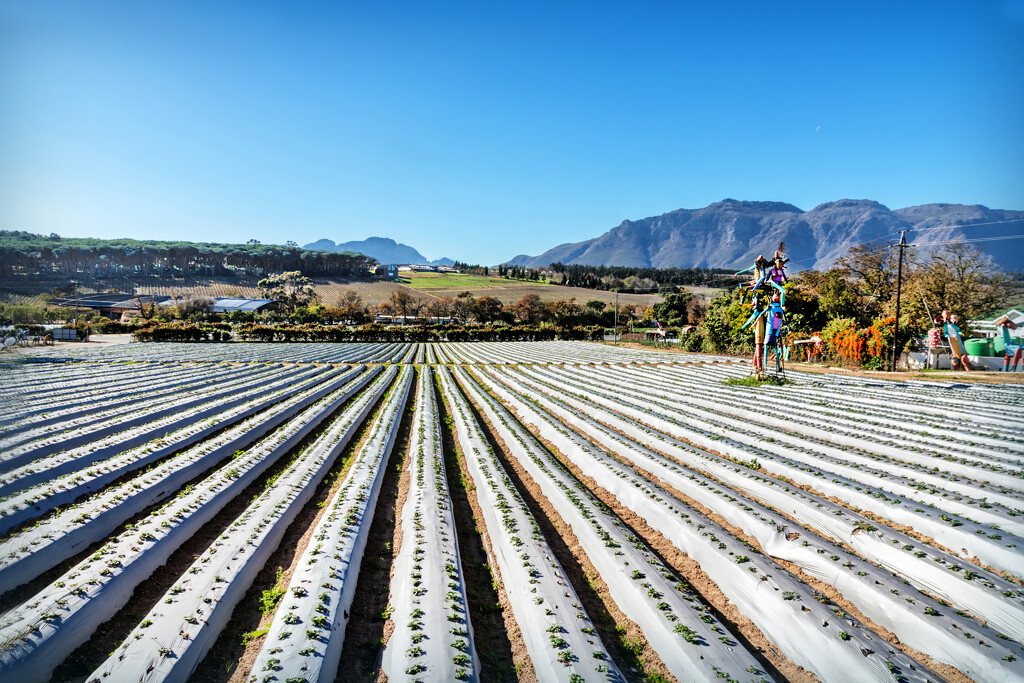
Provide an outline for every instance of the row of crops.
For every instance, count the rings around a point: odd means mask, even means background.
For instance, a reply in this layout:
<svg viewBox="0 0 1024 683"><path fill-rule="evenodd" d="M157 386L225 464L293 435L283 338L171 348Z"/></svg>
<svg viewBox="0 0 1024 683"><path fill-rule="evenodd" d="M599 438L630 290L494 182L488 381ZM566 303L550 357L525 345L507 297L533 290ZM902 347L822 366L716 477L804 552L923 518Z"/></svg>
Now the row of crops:
<svg viewBox="0 0 1024 683"><path fill-rule="evenodd" d="M656 363L663 356L651 351L609 347L583 342L548 341L544 342L358 343L244 343L206 344L184 343L135 344L95 348L76 348L67 346L51 349L34 349L32 358L43 361L230 362L271 363L408 363L452 364L473 363L501 364L536 363ZM733 360L728 358L691 354L673 356L677 362L707 362Z"/></svg>
<svg viewBox="0 0 1024 683"><path fill-rule="evenodd" d="M1012 386L908 383L791 373L794 384L751 388L725 384L748 370L725 359L623 350L581 342L517 344L133 345L56 354L51 349L3 370L0 419L0 675L4 680L313 682L341 680L744 681L1004 681L1024 678L1024 392ZM387 608L367 612L378 594Z"/></svg>

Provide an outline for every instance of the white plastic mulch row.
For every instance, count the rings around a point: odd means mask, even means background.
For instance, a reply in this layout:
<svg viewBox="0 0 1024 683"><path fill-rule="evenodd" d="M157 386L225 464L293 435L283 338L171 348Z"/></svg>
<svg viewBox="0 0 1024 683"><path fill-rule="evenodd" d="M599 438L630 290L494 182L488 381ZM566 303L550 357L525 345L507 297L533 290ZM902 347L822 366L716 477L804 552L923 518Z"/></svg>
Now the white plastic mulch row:
<svg viewBox="0 0 1024 683"><path fill-rule="evenodd" d="M690 390L697 387L706 392L708 398L722 399L724 406L743 405L763 405L764 395L773 393L779 398L780 416L795 421L794 431L808 432L804 423L809 421L820 429L830 429L830 441L856 446L855 439L870 439L873 448L891 444L898 448L946 460L970 463L972 467L1004 471L1023 465L1020 445L1005 439L982 435L963 434L950 428L917 429L897 417L863 409L855 413L845 410L837 411L819 395L817 399L807 396L789 394L781 387L766 387L767 392L750 392L738 387L724 386L718 378L701 369L664 366L654 368L616 367L606 371L641 378L653 378L662 388Z"/></svg>
<svg viewBox="0 0 1024 683"><path fill-rule="evenodd" d="M735 387L710 388L706 383L702 386L710 399L721 397L716 412L773 428L786 430L797 438L820 440L839 447L847 453L860 455L864 464L921 475L938 468L947 488L960 479L969 478L961 488L968 492L983 482L1000 490L1017 486L1022 472L1017 451L1004 448L999 449L962 438L943 441L930 437L916 436L906 429L902 436L896 430L874 425L863 416L856 420L832 417L819 408L810 405L801 410L764 411L762 402ZM652 394L669 398L680 389L659 380L656 387L651 387ZM695 388L692 382L686 382L687 390ZM1024 500L1019 500L1018 505L1024 508Z"/></svg>
<svg viewBox="0 0 1024 683"><path fill-rule="evenodd" d="M933 424L968 433L984 433L995 430L998 439L1007 437L1010 442L1024 443L1019 430L1024 426L1024 417L1015 409L1023 405L1019 385L958 384L951 382L930 383L910 380L902 382L877 378L867 379L844 375L803 372L787 372L788 377L801 383L797 386L789 386L786 390L796 394L819 395L824 388L829 398L828 405L853 412L866 411L872 414L883 414L913 424ZM729 369L734 373L739 372L740 366L733 366Z"/></svg>
<svg viewBox="0 0 1024 683"><path fill-rule="evenodd" d="M928 680L930 675L912 660L840 610L834 610L816 601L816 594L805 584L762 555L753 552L710 518L671 496L667 491L616 460L555 421L546 420L506 390L497 388L503 400L508 401L575 465L595 479L596 483L695 561L722 592L778 649L788 660L812 672L821 680L839 680L852 673L857 680L888 681L894 666L909 680Z"/></svg>
<svg viewBox="0 0 1024 683"><path fill-rule="evenodd" d="M366 439L356 454L340 487L328 502L324 513L314 529L309 544L300 558L252 668L255 677L264 683L276 681L333 681L336 676L349 615L386 465L393 448L414 374L413 368L406 366L402 371L397 383L371 427Z"/></svg>
<svg viewBox="0 0 1024 683"><path fill-rule="evenodd" d="M194 485L186 488L169 502L103 545L94 555L78 564L33 597L0 617L0 676L42 680L76 647L89 638L95 628L108 619L128 600L136 586L150 576L180 546L279 459L289 452L380 371L379 366L333 392L303 411L285 425ZM387 383L379 380L377 384L363 392L342 415L350 415L375 402Z"/></svg>
<svg viewBox="0 0 1024 683"><path fill-rule="evenodd" d="M473 629L469 619L466 586L457 542L454 517L445 474L439 419L434 390L433 371L427 366L421 370L410 447L409 489L401 514L402 542L395 561L390 591L390 609L395 628L385 646L382 657L382 670L390 681L400 681L479 680L480 666L473 640Z"/></svg>
<svg viewBox="0 0 1024 683"><path fill-rule="evenodd" d="M66 559L104 536L135 514L165 499L185 483L212 466L262 438L312 404L356 378L364 368L355 368L345 372L328 368L322 373L319 368L313 375L275 395L276 402L258 414L170 458L145 474L108 488L4 539L0 544L0 592L13 588ZM73 500L92 480L80 484L70 481L67 489L47 492L47 497L36 503L40 509L49 508L66 500Z"/></svg>
<svg viewBox="0 0 1024 683"><path fill-rule="evenodd" d="M595 381L576 371L548 366L534 371L556 382L569 382L576 387L573 391L585 391L590 399L648 423L661 431L698 443L702 447L720 451L744 460L751 457L764 457L767 464L776 454L806 466L829 468L832 464L823 460L823 454L827 454L840 463L844 455L854 461L859 455L829 445L825 440L811 441L779 429L769 432L774 443L769 446L764 428L755 429L742 420L717 417L715 405L704 406L698 401L683 398L673 401L635 390L636 381ZM984 561L1007 571L1019 571L1018 552L1013 541L989 538L978 525L965 535L967 522L948 523L948 528L931 522L924 528L949 547L963 551L964 558L976 555ZM896 518L915 527L926 522L927 512L911 501L902 500L898 497L887 498L883 507L878 496L863 496L861 505L883 516ZM832 486L828 478L822 478L811 485L820 490L836 491L841 498L848 499L854 496L850 487ZM884 488L884 479L869 481L870 487ZM951 517L940 512L939 519L944 522ZM782 466L783 473L791 468Z"/></svg>
<svg viewBox="0 0 1024 683"><path fill-rule="evenodd" d="M428 364L437 364L439 361L436 353L434 344L425 343L426 344L421 344L425 351L424 358L424 362Z"/></svg>
<svg viewBox="0 0 1024 683"><path fill-rule="evenodd" d="M253 391L241 395L247 400L201 421L193 422L133 447L129 444L115 455L96 462L94 457L80 458L76 456L96 454L87 447L44 461L47 469L18 472L21 476L11 482L16 491L0 499L0 533L40 515L58 506L70 503L84 494L98 490L124 475L205 440L211 435L295 394L317 378L325 381L336 374L329 369L313 366L305 370L277 377ZM35 480L43 480L38 484L28 485Z"/></svg>
<svg viewBox="0 0 1024 683"><path fill-rule="evenodd" d="M157 421L165 417L187 412L192 415L203 411L190 410L202 405L213 408L224 403L231 404L235 396L249 390L258 388L262 382L277 375L294 372L296 368L278 367L267 372L265 368L253 368L221 381L193 383L174 394L172 399L165 398L154 401L140 400L136 409L118 409L100 417L92 416L27 431L12 437L12 443L4 446L0 460L0 469L8 471L27 462L78 446L91 444L109 435L126 431L134 426Z"/></svg>
<svg viewBox="0 0 1024 683"><path fill-rule="evenodd" d="M57 360L100 361L144 361L265 363L269 362L320 363L355 363L398 362L408 351L410 343L323 343L315 342L273 343L252 342L202 343L157 342L125 344L100 348L92 347L75 348L67 347L48 349L28 349L19 357L29 361L50 362Z"/></svg>
<svg viewBox="0 0 1024 683"><path fill-rule="evenodd" d="M576 341L545 341L541 342L455 342L437 344L438 348L448 354L452 360L443 362L478 364L559 363L593 364L598 363L650 363L665 362L666 355L660 352L618 347L611 347L596 343ZM671 360L678 363L693 362L707 363L734 362L733 358L693 354L672 354Z"/></svg>
<svg viewBox="0 0 1024 683"><path fill-rule="evenodd" d="M794 563L814 577L837 588L841 594L870 619L895 633L905 643L937 660L957 667L977 680L999 681L1022 674L1021 664L1003 642L981 631L976 638L963 635L979 629L976 621L905 585L898 577L861 560L838 545L794 527L786 517L757 502L757 497L784 510L788 507L786 490L770 479L677 442L595 406L573 407L571 396L550 397L538 390L539 386L519 374L491 373L512 391L533 398L537 412L570 425L624 461L647 472L715 512L758 542L768 555ZM833 510L812 509L814 519L823 519L831 532ZM737 487L738 491L720 486L717 481L699 473L705 472ZM674 460L640 444L647 444L673 456ZM869 529L854 529L854 534L870 533ZM679 466L677 462L694 467L693 471Z"/></svg>
<svg viewBox="0 0 1024 683"><path fill-rule="evenodd" d="M183 681L188 679L229 619L233 610L269 557L276 550L287 527L304 506L397 373L392 369L383 372L363 394L343 411L316 440L303 449L289 465L199 557L107 660L90 675L90 680Z"/></svg>
<svg viewBox="0 0 1024 683"><path fill-rule="evenodd" d="M443 395L449 407L458 441L470 476L474 484L489 544L488 553L491 567L499 576L538 679L544 681L619 681L621 676L596 633L593 623L582 607L579 598L541 532L535 520L488 444L465 399L458 390L447 369L438 370Z"/></svg>
<svg viewBox="0 0 1024 683"><path fill-rule="evenodd" d="M226 389L215 396L208 395L196 396L187 394L171 408L141 415L122 421L94 434L92 441L87 434L72 438L65 435L54 435L42 441L46 443L45 454L37 458L41 451L14 449L7 465L19 465L0 475L0 495L5 496L113 456L156 439L164 438L180 429L189 427L213 419L228 410L271 392L261 377L247 382L246 386ZM185 429L183 447L195 441L205 431ZM285 376L301 372L302 368L292 368ZM172 447L169 441L162 446Z"/></svg>
<svg viewBox="0 0 1024 683"><path fill-rule="evenodd" d="M192 368L156 362L137 364L106 364L79 363L63 364L41 363L20 363L0 390L0 400L25 399L22 409L31 409L39 404L35 399L53 396L63 399L77 400L81 397L121 392L132 387L137 379L157 383L176 378L183 373L187 375ZM19 409L14 412L20 415L23 410Z"/></svg>
<svg viewBox="0 0 1024 683"><path fill-rule="evenodd" d="M102 348L28 349L24 355L27 361L51 362L61 360L100 361L121 361L232 362L257 363L282 361L304 363L338 363L413 362L419 352L417 347L425 347L425 355L440 363L582 363L652 363L665 362L665 355L657 352L578 341L544 341L540 342L435 342L423 344L351 342L331 343L302 342L294 343L135 343ZM672 354L671 361L705 363L736 362L731 358L693 354Z"/></svg>
<svg viewBox="0 0 1024 683"><path fill-rule="evenodd" d="M826 526L817 530L840 540L870 561L880 563L918 588L938 596L988 622L1004 633L1024 642L1024 612L1018 586L985 569L977 568L958 576L965 568L957 562L958 558L888 527L878 528L876 534L859 534L858 530L872 521L847 509L841 509L830 501L788 486L787 513L806 524L817 523ZM687 439L700 447L721 452L743 461L752 454L745 445L692 429L686 424L694 421L691 410L685 422L664 411L631 402L626 396L629 392L603 385L599 390L587 382L589 400L618 412L666 434ZM829 516L808 517L809 504L833 513ZM538 375L553 377L554 373L538 371Z"/></svg>
<svg viewBox="0 0 1024 683"><path fill-rule="evenodd" d="M748 396L750 392L739 388L731 388L731 397L714 402L715 395L702 387L689 386L679 389L661 389L657 373L651 372L651 386L645 386L647 397L653 403L677 408L694 409L706 414L718 414L728 420L751 424L778 440L797 445L813 444L815 449L894 473L912 475L940 487L970 496L982 490L995 501L1000 501L1011 507L1024 507L1024 500L1013 489L1019 485L1021 472L997 465L983 463L981 458L956 458L934 451L930 453L919 447L894 445L890 438L864 439L842 433L821 416L812 421L804 418L800 411L787 411L784 401L772 402L778 410L765 410L764 400L759 405ZM623 386L635 387L635 381L622 381Z"/></svg>
<svg viewBox="0 0 1024 683"><path fill-rule="evenodd" d="M795 466L833 483L840 483L846 488L851 504L861 497L858 506L865 509L884 507L890 513L905 519L908 513L916 513L914 526L944 539L951 529L959 529L956 533L984 534L1004 547L1018 545L1015 540L1004 535L1004 531L1019 538L1024 537L1024 514L1015 510L1020 503L1007 489L993 487L977 481L967 483L958 478L918 466L892 462L866 452L833 447L824 441L820 449L809 449L789 444L769 445L777 442L774 436L765 436L761 430L752 427L735 431L748 432L751 438L762 445L760 458L764 468L774 472ZM761 394L765 400L776 400L775 395ZM818 400L823 404L828 395L821 393ZM959 547L945 539L946 546ZM966 545L974 546L973 538Z"/></svg>
<svg viewBox="0 0 1024 683"><path fill-rule="evenodd" d="M120 377L120 381L101 382L98 387L90 391L82 386L81 378L77 373L61 381L61 386L70 387L64 391L43 390L37 395L31 395L26 391L19 397L23 408L16 413L7 410L4 418L0 418L5 433L16 433L36 427L98 413L136 403L141 396L150 399L169 394L197 377L204 383L224 376L234 369L230 365L217 373L211 373L209 368L191 367L170 368L165 366L116 365L108 369L108 379ZM148 370L154 366L163 372L155 373ZM75 365L73 369L78 370L81 366Z"/></svg>
<svg viewBox="0 0 1024 683"><path fill-rule="evenodd" d="M582 548L607 586L611 597L626 616L640 627L648 641L671 673L681 680L714 680L727 677L731 680L759 680L767 678L753 655L737 642L694 594L684 589L677 578L602 504L580 483L565 470L504 407L484 392L461 368L456 374L463 386L481 408L513 456L529 474L574 533ZM482 380L493 389L493 384L486 377Z"/></svg>
<svg viewBox="0 0 1024 683"><path fill-rule="evenodd" d="M884 446L874 447L868 439L853 445L828 432L831 419L824 415L804 418L814 407L787 405L782 395L772 402L780 408L777 416L766 415L764 396L734 387L710 386L708 382L680 384L671 391L662 389L664 370L640 373L624 369L606 372L594 371L615 385L632 386L634 380L644 383L645 395L655 397L654 404L671 408L673 403L658 400L685 402L686 408L694 417L703 420L710 418L740 430L746 427L764 443L779 443L775 449L814 467L824 467L835 473L937 508L923 512L918 504L907 504L917 522L911 524L952 548L969 547L987 562L1003 567L1018 565L1019 559L1009 546L1016 544L1024 530L1024 517L1001 505L966 496L961 493L978 495L985 485L976 480L963 480L962 476L945 474L946 482L934 475L932 469L920 471L919 466L878 453ZM1018 538L985 539L989 532L981 527L992 524L1013 534ZM974 524L951 524L949 513ZM684 396L701 396L700 402L679 398ZM992 497L1008 493L1001 487L999 493L991 492ZM876 494L874 506L884 499ZM870 509L872 505L861 502L860 507Z"/></svg>

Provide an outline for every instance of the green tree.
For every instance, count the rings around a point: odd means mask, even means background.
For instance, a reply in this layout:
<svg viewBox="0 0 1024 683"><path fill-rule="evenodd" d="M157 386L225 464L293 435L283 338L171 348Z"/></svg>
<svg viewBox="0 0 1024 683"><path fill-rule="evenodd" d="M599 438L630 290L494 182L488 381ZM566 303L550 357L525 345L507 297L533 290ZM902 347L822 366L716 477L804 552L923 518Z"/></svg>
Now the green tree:
<svg viewBox="0 0 1024 683"><path fill-rule="evenodd" d="M676 294L669 294L665 296L664 300L651 306L652 315L664 326L683 326L689 324L689 312L688 307L694 296L688 291Z"/></svg>
<svg viewBox="0 0 1024 683"><path fill-rule="evenodd" d="M1007 304L1010 292L1009 280L979 248L965 244L951 244L923 259L913 261L904 278L901 300L901 316L925 325L943 310L948 310L961 316L962 321L979 318ZM885 311L891 315L894 304Z"/></svg>
<svg viewBox="0 0 1024 683"><path fill-rule="evenodd" d="M519 322L529 324L536 324L539 320L543 309L543 305L540 296L534 293L530 293L523 296L517 303L512 306L512 311Z"/></svg>
<svg viewBox="0 0 1024 683"><path fill-rule="evenodd" d="M301 271L289 271L278 274L274 274L258 281L257 285L263 297L277 300L288 314L293 313L300 306L307 307L311 304L316 302L318 298L309 278L302 275Z"/></svg>
<svg viewBox="0 0 1024 683"><path fill-rule="evenodd" d="M498 299L491 296L484 296L479 298L474 302L473 309L473 314L477 321L484 323L498 321L501 317L503 310L503 303Z"/></svg>
<svg viewBox="0 0 1024 683"><path fill-rule="evenodd" d="M844 257L837 260L836 269L842 276L848 289L852 291L858 300L860 310L855 317L863 325L867 325L882 314L889 302L894 300L896 281L896 251L892 244L881 242L853 246Z"/></svg>
<svg viewBox="0 0 1024 683"><path fill-rule="evenodd" d="M795 281L797 288L803 295L817 300L820 318L810 321L812 325L821 328L829 319L840 318L853 318L861 327L870 324L871 318L870 311L874 306L865 304L864 300L841 269L831 269L823 273L812 271L802 273Z"/></svg>

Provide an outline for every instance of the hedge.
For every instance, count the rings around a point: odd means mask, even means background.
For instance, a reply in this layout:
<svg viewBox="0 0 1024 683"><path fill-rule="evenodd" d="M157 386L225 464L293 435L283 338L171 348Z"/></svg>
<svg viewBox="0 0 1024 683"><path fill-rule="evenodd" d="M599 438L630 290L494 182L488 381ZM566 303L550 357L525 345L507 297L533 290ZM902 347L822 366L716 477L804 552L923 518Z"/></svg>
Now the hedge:
<svg viewBox="0 0 1024 683"><path fill-rule="evenodd" d="M199 342L204 341L227 341L233 338L248 342L362 342L385 343L458 341L533 341L566 340L603 340L603 331L600 326L550 327L526 326L465 327L459 326L439 327L387 327L377 324L369 324L354 328L308 324L289 324L267 325L245 322L232 330L228 323L198 324L176 322L163 324L154 323L133 332L133 339L144 342L153 341Z"/></svg>

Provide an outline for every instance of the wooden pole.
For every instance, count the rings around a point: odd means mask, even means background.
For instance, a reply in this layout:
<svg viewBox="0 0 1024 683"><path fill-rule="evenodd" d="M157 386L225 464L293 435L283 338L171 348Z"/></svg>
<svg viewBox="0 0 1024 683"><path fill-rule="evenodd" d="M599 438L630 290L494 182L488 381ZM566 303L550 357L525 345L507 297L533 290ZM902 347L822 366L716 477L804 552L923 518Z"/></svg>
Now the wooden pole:
<svg viewBox="0 0 1024 683"><path fill-rule="evenodd" d="M898 341L900 317L900 301L903 257L906 246L906 241L905 237L907 230L901 231L901 237L899 245L897 283L895 314L894 336L892 354L892 364L891 368L894 373L897 369L898 349Z"/></svg>
<svg viewBox="0 0 1024 683"><path fill-rule="evenodd" d="M618 296L619 292L616 288L615 297L614 327L614 339L616 344L618 341L618 314L619 310L618 303Z"/></svg>

